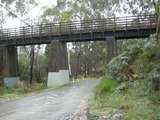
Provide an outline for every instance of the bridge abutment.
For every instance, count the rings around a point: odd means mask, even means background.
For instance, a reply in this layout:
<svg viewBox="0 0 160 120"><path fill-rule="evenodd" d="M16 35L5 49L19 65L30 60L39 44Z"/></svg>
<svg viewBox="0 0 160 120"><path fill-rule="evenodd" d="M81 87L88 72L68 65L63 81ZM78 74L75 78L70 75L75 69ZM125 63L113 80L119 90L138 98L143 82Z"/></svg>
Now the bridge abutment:
<svg viewBox="0 0 160 120"><path fill-rule="evenodd" d="M69 81L69 72L68 61L67 48L66 43L62 42L54 41L56 42L52 42L49 46L49 51L48 60L49 64L47 65L49 65L48 70L48 85L49 87L53 86L57 86L67 84Z"/></svg>
<svg viewBox="0 0 160 120"><path fill-rule="evenodd" d="M17 48L13 46L1 46L0 49L0 59L1 57L0 63L0 67L1 71L0 72L1 76L3 76L4 81L4 85L8 87L12 87L16 85L17 80L19 80L18 73L18 61Z"/></svg>
<svg viewBox="0 0 160 120"><path fill-rule="evenodd" d="M107 49L107 62L109 63L112 59L114 57L117 55L117 42L114 36L108 36L106 37Z"/></svg>

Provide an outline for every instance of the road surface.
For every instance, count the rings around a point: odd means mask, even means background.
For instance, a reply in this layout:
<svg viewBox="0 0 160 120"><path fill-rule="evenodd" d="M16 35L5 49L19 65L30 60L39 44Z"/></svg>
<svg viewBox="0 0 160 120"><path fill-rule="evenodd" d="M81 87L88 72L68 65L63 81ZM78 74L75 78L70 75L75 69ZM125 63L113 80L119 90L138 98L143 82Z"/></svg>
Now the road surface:
<svg viewBox="0 0 160 120"><path fill-rule="evenodd" d="M29 96L18 100L6 101L0 101L0 120L76 120L80 119L75 117L79 114L82 114L77 112L83 112L85 111L80 109L85 109L86 103L87 100L90 95L97 84L98 84L99 80L87 80L89 81L84 81L68 86L55 90L49 90L33 96Z"/></svg>

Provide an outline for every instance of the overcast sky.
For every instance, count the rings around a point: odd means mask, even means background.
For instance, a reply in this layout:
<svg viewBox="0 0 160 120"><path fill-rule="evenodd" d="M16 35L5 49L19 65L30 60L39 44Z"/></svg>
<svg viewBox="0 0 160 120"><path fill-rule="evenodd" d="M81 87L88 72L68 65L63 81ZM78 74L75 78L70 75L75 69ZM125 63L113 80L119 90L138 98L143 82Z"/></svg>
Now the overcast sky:
<svg viewBox="0 0 160 120"><path fill-rule="evenodd" d="M35 19L40 15L42 14L42 7L45 6L52 6L54 3L55 5L57 0L38 0L39 5L32 9L29 13L30 20L31 19ZM6 21L5 25L4 23L4 28L9 28L18 27L24 24L22 22L21 23L19 19L12 18L8 18Z"/></svg>

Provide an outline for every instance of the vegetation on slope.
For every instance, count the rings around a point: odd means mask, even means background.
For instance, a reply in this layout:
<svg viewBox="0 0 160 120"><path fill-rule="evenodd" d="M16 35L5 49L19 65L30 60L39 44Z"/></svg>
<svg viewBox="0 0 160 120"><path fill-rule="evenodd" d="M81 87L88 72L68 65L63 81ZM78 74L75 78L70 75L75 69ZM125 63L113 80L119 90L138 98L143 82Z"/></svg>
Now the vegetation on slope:
<svg viewBox="0 0 160 120"><path fill-rule="evenodd" d="M90 116L97 116L108 116L113 113L117 109L123 111L123 115L122 120L160 120L160 63L160 47L153 42L152 40L148 41L145 40L133 41L132 40L125 43L122 47L121 54L115 58L110 62L108 66L107 75L103 79L96 89L94 97L90 101Z"/></svg>

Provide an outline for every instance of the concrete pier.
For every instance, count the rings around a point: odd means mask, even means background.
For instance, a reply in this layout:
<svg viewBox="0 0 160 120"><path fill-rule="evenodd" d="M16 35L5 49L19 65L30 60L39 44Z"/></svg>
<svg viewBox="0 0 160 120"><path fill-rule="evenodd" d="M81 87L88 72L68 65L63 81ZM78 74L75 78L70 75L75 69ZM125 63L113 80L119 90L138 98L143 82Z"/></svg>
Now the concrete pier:
<svg viewBox="0 0 160 120"><path fill-rule="evenodd" d="M8 77L17 77L18 73L18 61L17 48L13 46L8 46L10 47L6 47L5 56L6 60L5 58L5 76Z"/></svg>
<svg viewBox="0 0 160 120"><path fill-rule="evenodd" d="M69 81L69 72L68 61L67 48L66 43L55 41L57 42L52 42L49 46L49 53L48 60L49 64L48 69L48 85L49 87L53 86L57 86L67 84Z"/></svg>
<svg viewBox="0 0 160 120"><path fill-rule="evenodd" d="M0 63L0 67L1 71L0 72L1 76L3 76L4 80L4 85L8 87L12 87L16 85L17 80L19 80L18 73L18 63L17 48L13 46L1 46L0 49L0 59L1 57Z"/></svg>
<svg viewBox="0 0 160 120"><path fill-rule="evenodd" d="M0 76L2 77L4 74L4 49L5 51L4 46L0 46Z"/></svg>

